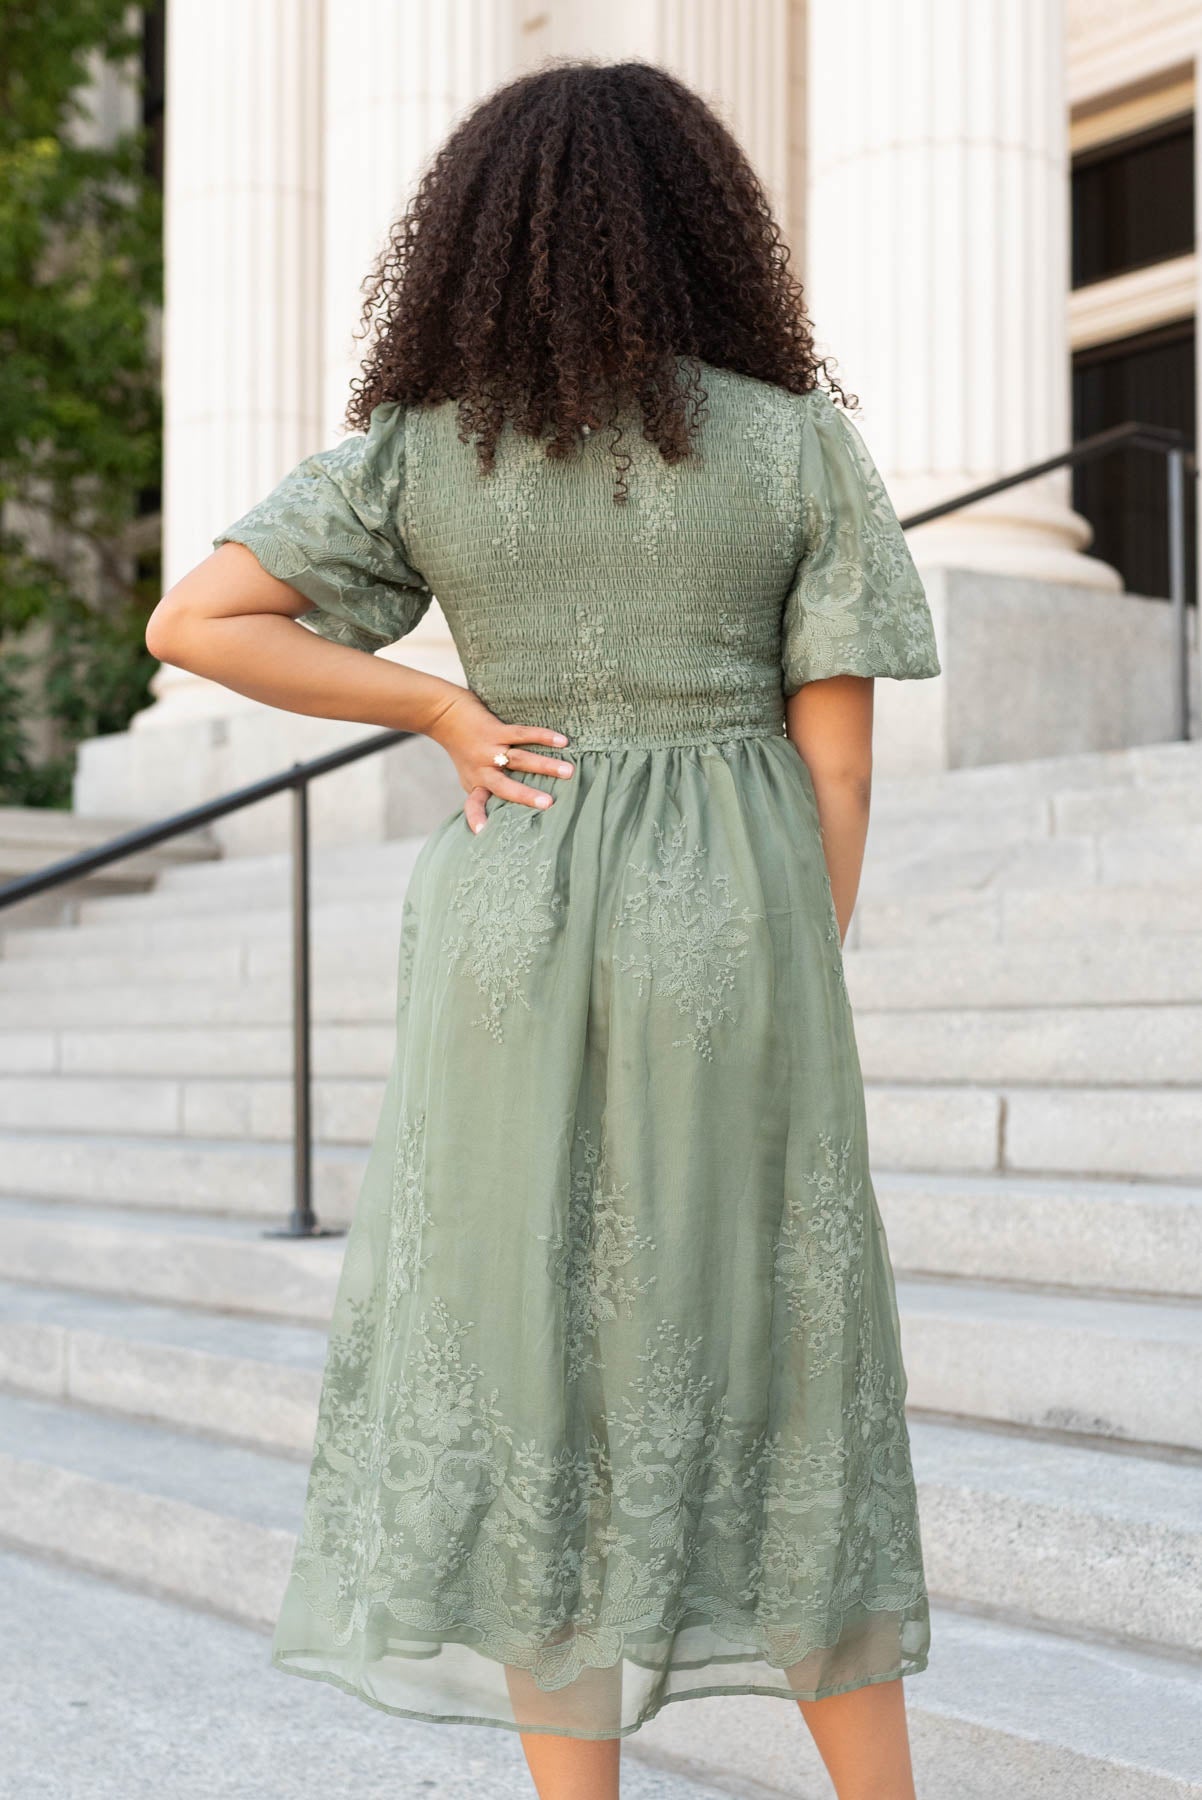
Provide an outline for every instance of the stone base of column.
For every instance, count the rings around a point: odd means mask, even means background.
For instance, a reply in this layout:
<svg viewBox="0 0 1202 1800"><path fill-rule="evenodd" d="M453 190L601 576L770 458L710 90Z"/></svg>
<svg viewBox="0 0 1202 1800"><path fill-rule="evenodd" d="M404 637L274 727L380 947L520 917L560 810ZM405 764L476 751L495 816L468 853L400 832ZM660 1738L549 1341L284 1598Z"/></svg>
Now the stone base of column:
<svg viewBox="0 0 1202 1800"><path fill-rule="evenodd" d="M1120 573L1099 558L1084 554L1092 538L1091 526L1052 489L1035 485L1007 491L913 530L907 534L913 554L923 568L972 569L1029 580L1121 593L1123 585ZM902 516L933 506L950 493L946 478L938 486L913 479L892 481L889 488L895 505ZM965 491L975 484L970 476L956 484L956 491Z"/></svg>
<svg viewBox="0 0 1202 1800"><path fill-rule="evenodd" d="M86 740L79 748L72 807L81 818L100 815L147 822L185 809L373 734L368 726L308 718L267 708L246 706L223 717L196 717ZM420 736L317 779L309 789L312 842L320 846L424 836L464 798L454 767L443 749ZM245 807L208 827L228 855L272 853L288 846L290 829L289 797L282 795Z"/></svg>
<svg viewBox="0 0 1202 1800"><path fill-rule="evenodd" d="M933 567L919 561L932 611L943 673L929 682L877 682L877 739L883 753L873 759L881 775L909 774L1170 741L1175 735L1173 625L1169 603L1079 583L1054 583L972 569ZM1192 718L1202 722L1196 618L1191 616Z"/></svg>

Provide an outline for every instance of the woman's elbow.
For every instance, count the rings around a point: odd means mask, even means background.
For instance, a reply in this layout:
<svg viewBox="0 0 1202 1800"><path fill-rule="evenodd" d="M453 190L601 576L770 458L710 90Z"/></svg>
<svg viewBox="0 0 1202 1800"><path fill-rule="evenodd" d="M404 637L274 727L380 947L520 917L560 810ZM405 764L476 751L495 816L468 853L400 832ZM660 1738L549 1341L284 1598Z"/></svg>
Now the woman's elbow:
<svg viewBox="0 0 1202 1800"><path fill-rule="evenodd" d="M848 756L826 756L809 762L810 773L816 789L841 792L859 805L867 807L871 801L873 775L871 753Z"/></svg>
<svg viewBox="0 0 1202 1800"><path fill-rule="evenodd" d="M147 621L144 637L147 650L158 661L183 666L186 645L195 623L191 608L174 590L169 590L159 601Z"/></svg>
<svg viewBox="0 0 1202 1800"><path fill-rule="evenodd" d="M171 656L172 629L165 608L165 599L161 599L152 612L147 622L144 637L146 648L155 659L161 662L170 662Z"/></svg>

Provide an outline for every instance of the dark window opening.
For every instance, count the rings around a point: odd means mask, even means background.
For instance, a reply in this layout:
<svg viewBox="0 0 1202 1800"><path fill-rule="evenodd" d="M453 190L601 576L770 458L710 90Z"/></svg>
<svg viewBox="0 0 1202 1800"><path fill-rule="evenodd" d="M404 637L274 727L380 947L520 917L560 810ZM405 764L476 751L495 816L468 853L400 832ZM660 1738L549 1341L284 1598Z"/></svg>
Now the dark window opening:
<svg viewBox="0 0 1202 1800"><path fill-rule="evenodd" d="M1075 156L1072 167L1072 283L1074 288L1192 252L1195 242L1194 203L1194 120L1185 114L1134 136L1101 145Z"/></svg>
<svg viewBox="0 0 1202 1800"><path fill-rule="evenodd" d="M1191 320L1079 352L1073 359L1073 436L1076 440L1127 422L1174 427L1193 437L1195 430L1195 327ZM1129 593L1167 598L1169 587L1167 469L1166 458L1155 451L1135 448L1112 453L1073 471L1073 506L1093 525L1094 539L1089 550L1119 570ZM1194 481L1186 479L1186 599L1196 599L1196 501Z"/></svg>

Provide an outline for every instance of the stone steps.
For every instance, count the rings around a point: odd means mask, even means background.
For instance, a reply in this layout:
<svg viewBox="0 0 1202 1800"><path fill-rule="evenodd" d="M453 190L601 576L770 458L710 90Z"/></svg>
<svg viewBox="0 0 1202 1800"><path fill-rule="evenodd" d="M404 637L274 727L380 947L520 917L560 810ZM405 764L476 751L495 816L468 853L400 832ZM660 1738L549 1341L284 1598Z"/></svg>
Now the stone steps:
<svg viewBox="0 0 1202 1800"><path fill-rule="evenodd" d="M490 1800L531 1800L530 1775L516 1733L448 1722L392 1721L330 1687L282 1677L271 1665L263 1632L108 1581L75 1567L0 1550L7 1630L0 1644L0 1684L10 1702L4 1764L7 1794L47 1800L303 1800L319 1785L321 1800L355 1800L395 1793L420 1800L459 1800L479 1794ZM623 1800L728 1800L731 1792L655 1764L638 1738L622 1754ZM794 1707L776 1702L783 1751L788 1726L803 1753L807 1736ZM751 1783L742 1787L743 1800L778 1800L782 1790ZM695 1732L697 1708L722 1704L698 1700L689 1714ZM412 1687L415 1707L421 1707L421 1678ZM53 1771L47 1772L47 1745L53 1746Z"/></svg>
<svg viewBox="0 0 1202 1800"><path fill-rule="evenodd" d="M145 1026L0 1032L0 1073L17 1075L58 1074L65 1076L163 1076L191 1078L254 1076L290 1078L293 1052L291 1026L232 1024L217 1026ZM395 1025L381 1023L315 1026L312 1033L313 1068L318 1076L384 1079L396 1043Z"/></svg>
<svg viewBox="0 0 1202 1800"><path fill-rule="evenodd" d="M1105 1181L1078 1177L884 1171L873 1180L896 1269L915 1275L933 1275L1139 1296L1202 1297L1202 1184L1189 1186L1135 1180Z"/></svg>
<svg viewBox="0 0 1202 1800"><path fill-rule="evenodd" d="M848 949L930 944L935 933L943 944L1073 939L1085 934L1106 939L1114 956L1124 954L1124 940L1188 933L1200 937L1197 879L1101 887L948 889L898 900L861 896L852 922ZM150 955L278 944L283 957L290 920L282 888L273 901L251 906L131 920L119 916L109 923L4 931L4 915L0 914L1 976L5 985L41 985L40 975L22 971L20 964L32 961L43 973L66 962L80 980L113 957L134 958L141 969ZM366 892L314 903L311 916L315 949L321 953L326 945L394 944L399 930L398 894L390 889L382 899Z"/></svg>
<svg viewBox="0 0 1202 1800"><path fill-rule="evenodd" d="M227 1148L209 1163L175 1164L173 1186L133 1185L134 1174L156 1175L154 1163L129 1159L130 1186L122 1192L119 1159L114 1179L97 1184L91 1203L80 1204L65 1179L63 1194L38 1197L29 1190L0 1199L0 1276L30 1281L300 1319L325 1318L324 1298L333 1289L323 1261L334 1245L320 1240L289 1243L262 1234L282 1221L290 1205L288 1153L279 1148L257 1162ZM895 1266L903 1274L1004 1282L1131 1297L1202 1298L1202 1186L1060 1178L884 1171L873 1178ZM349 1219L365 1162L361 1156L331 1150L317 1155L319 1213L331 1224ZM232 1212L229 1173L242 1156L242 1212ZM86 1151L73 1167L78 1190L87 1167L103 1159ZM203 1189L180 1191L179 1179L206 1173Z"/></svg>
<svg viewBox="0 0 1202 1800"><path fill-rule="evenodd" d="M1076 1434L1202 1452L1202 1304L1153 1302L1010 1289L999 1284L911 1280L897 1281L910 1405L924 1411L1066 1434Z"/></svg>
<svg viewBox="0 0 1202 1800"><path fill-rule="evenodd" d="M182 1027L222 1024L272 1025L290 1023L292 1012L291 980L281 972L278 977L253 983L219 984L200 981L162 985L145 984L101 985L38 991L34 1008L28 989L0 991L0 1039L6 1031L103 1028L119 1022L121 1027L170 1025ZM318 1023L382 1023L395 1019L393 977L335 974L314 968L312 996L313 1019Z"/></svg>
<svg viewBox="0 0 1202 1800"><path fill-rule="evenodd" d="M0 1550L0 1574L11 1629L0 1644L0 1682L18 1698L19 1727L6 1741L5 1768L15 1794L41 1792L47 1741L53 1741L61 1792L97 1800L209 1800L215 1795L297 1797L312 1793L315 1742L320 1746L322 1800L354 1800L395 1790L398 1742L404 1745L405 1792L435 1800L527 1800L531 1783L517 1738L510 1732L405 1719L391 1728L371 1709L319 1684L284 1678L270 1666L265 1633L62 1564ZM905 1685L919 1793L933 1800L1200 1800L1196 1744L1202 1733L1202 1688L1191 1665L1103 1645L1074 1643L1037 1631L935 1608L930 1667ZM622 1789L625 1800L827 1800L831 1787L795 1708L778 1698L713 1696L670 1706L622 1744ZM62 1692L77 1701L70 1733L62 1728ZM137 1655L113 1659L112 1644L137 1645ZM421 1708L421 1679L414 1684L414 1706ZM130 1718L142 1722L131 1746Z"/></svg>
<svg viewBox="0 0 1202 1800"><path fill-rule="evenodd" d="M930 1590L936 1600L1001 1612L1021 1623L1151 1646L1186 1656L1202 1651L1202 1519L1197 1508L1197 1467L916 1419L911 1427ZM61 1555L260 1625L270 1623L303 1503L306 1468L303 1454L291 1458L88 1407L0 1393L0 1536L28 1550Z"/></svg>
<svg viewBox="0 0 1202 1800"><path fill-rule="evenodd" d="M902 1071L913 1082L1028 1083L1039 1086L1197 1087L1202 1084L1202 1005L1165 1005L1157 1006L1024 1007L1004 1008L968 1007L920 1010L861 1009L856 1013L855 1028L862 1070L867 1080L888 1081Z"/></svg>
<svg viewBox="0 0 1202 1800"><path fill-rule="evenodd" d="M848 985L855 1010L899 1009L934 1010L967 1005L975 1009L1022 1007L1086 1007L1160 1003L1172 1005L1202 1001L1202 933L1172 933L1159 936L1151 929L1131 938L1087 937L1069 942L1020 942L991 946L951 944L849 950L845 957Z"/></svg>
<svg viewBox="0 0 1202 1800"><path fill-rule="evenodd" d="M286 892L282 888L272 903L248 907L211 909L207 914L178 917L173 914L135 921L118 917L107 923L73 925L67 933L63 928L14 930L3 939L4 959L0 966L15 979L20 962L31 961L46 967L65 957L83 962L119 955L143 957L158 953L271 941L288 930L289 910ZM390 892L380 899L362 895L310 904L314 943L396 936L400 917L396 893Z"/></svg>
<svg viewBox="0 0 1202 1800"><path fill-rule="evenodd" d="M290 1080L206 1077L192 1080L149 1076L45 1075L0 1077L0 1131L73 1129L84 1132L156 1137L171 1136L264 1142L292 1139L292 1093ZM314 1134L321 1142L369 1145L380 1110L382 1080L317 1079L313 1086Z"/></svg>
<svg viewBox="0 0 1202 1800"><path fill-rule="evenodd" d="M896 1268L927 1571L938 1605L932 1669L906 1686L923 1800L1202 1800L1202 1098L1202 746L1165 745L877 785L863 889L845 958L864 1073L876 1191ZM272 1624L299 1518L329 1317L345 1242L266 1236L291 1208L288 858L273 854L169 870L148 895L84 901L77 926L0 932L0 1531L10 1542L259 1626ZM393 1048L393 993L402 897L421 840L320 852L314 867L316 1203L323 1221L349 1221ZM791 1709L725 1698L669 1708L629 1747L748 1800L816 1800L830 1791Z"/></svg>
<svg viewBox="0 0 1202 1800"><path fill-rule="evenodd" d="M1100 810L1060 819L1045 806L882 817L876 808L870 825L861 896L864 907L891 899L966 889L1018 891L1129 887L1134 878L1153 891L1160 883L1179 885L1202 871L1202 820L1197 817L1198 799L1191 786L1185 784L1154 799L1145 796L1107 818ZM169 870L150 892L83 899L76 908L79 922L86 928L117 922L129 926L215 913L253 912L286 906L289 892L287 862L279 857L241 857ZM366 900L383 903L402 894L422 840L408 839L349 851L335 861L328 852L314 857L310 891L316 906Z"/></svg>
<svg viewBox="0 0 1202 1800"><path fill-rule="evenodd" d="M325 1345L324 1329L87 1295L66 1295L56 1288L0 1283L0 1387L29 1396L160 1422L178 1430L201 1432L271 1450L301 1455L312 1446Z"/></svg>
<svg viewBox="0 0 1202 1800"><path fill-rule="evenodd" d="M931 1665L919 1678L905 1683L919 1792L925 1800L1195 1800L1202 1791L1202 1770L1196 1748L1202 1736L1202 1687L1195 1664L1100 1643L1083 1642L936 1607L933 1612ZM782 1781L782 1795L796 1790Z"/></svg>
<svg viewBox="0 0 1202 1800"><path fill-rule="evenodd" d="M244 1195L226 1201L227 1210L263 1211L262 1194L279 1189L291 1126L291 1089L288 1080L74 1076L0 1076L0 1191L121 1201L120 1165L126 1157L133 1204L157 1179L165 1189L185 1169L210 1188L204 1169L211 1163L243 1186ZM1187 1184L1202 1174L1202 1101L1197 1088L1081 1087L1077 1088L928 1085L868 1081L866 1099L873 1168L921 1171L1148 1177ZM379 1114L382 1081L318 1078L313 1085L315 1132L320 1148L357 1155L370 1143Z"/></svg>
<svg viewBox="0 0 1202 1800"><path fill-rule="evenodd" d="M56 1286L67 1307L80 1292L287 1322L325 1325L333 1303L344 1245L341 1237L292 1240L267 1235L262 1220L181 1211L176 1215L150 1210L11 1199L0 1201L0 1280Z"/></svg>
<svg viewBox="0 0 1202 1800"><path fill-rule="evenodd" d="M1167 825L1058 836L1015 827L1012 836L995 841L991 832L972 823L922 820L887 831L871 824L862 887L864 900L968 887L1047 888L1129 886L1135 870L1144 883L1177 883L1202 871L1202 824ZM208 883L191 879L200 869L181 870L175 886L158 885L148 893L90 898L79 902L78 919L86 926L114 921L141 922L208 913L215 908L249 911L286 904L288 888L283 869L246 870L242 858L230 860L225 877ZM318 860L312 871L311 892L317 904L361 897L379 901L402 893L413 857L386 864L366 860L361 870L329 870Z"/></svg>
<svg viewBox="0 0 1202 1800"><path fill-rule="evenodd" d="M217 836L207 827L165 841L0 910L0 935L17 935L23 927L66 925L77 917L79 905L90 896L124 894L146 889L170 867L220 857ZM142 820L115 816L85 816L51 807L0 806L0 886L93 849L137 827Z"/></svg>
<svg viewBox="0 0 1202 1800"><path fill-rule="evenodd" d="M887 1083L904 1071L906 1080L922 1083L1026 1084L1049 1086L1195 1087L1202 1083L1202 1005L1029 1007L859 1008L854 1026L865 1079ZM261 1077L287 1079L292 1069L291 1026L234 1022L212 1025L82 1026L0 1031L0 1074L19 1076ZM315 1026L313 1049L315 1071L321 1076L383 1080L396 1042L393 1025L380 1021Z"/></svg>
<svg viewBox="0 0 1202 1800"><path fill-rule="evenodd" d="M0 1132L0 1181L6 1194L86 1202L90 1205L219 1213L283 1222L292 1207L292 1158L289 1144L56 1132ZM314 1205L326 1223L345 1223L352 1215L366 1163L366 1153L359 1147L318 1145L314 1155Z"/></svg>
<svg viewBox="0 0 1202 1800"><path fill-rule="evenodd" d="M1202 1306L1017 1291L991 1284L902 1280L898 1285L911 1404L920 1411L1202 1452ZM309 1447L315 1423L325 1324L332 1299L337 1253L313 1257L313 1322L305 1325L91 1293L63 1293L62 1287L0 1281L0 1384L25 1393L101 1407L301 1453Z"/></svg>
<svg viewBox="0 0 1202 1800"><path fill-rule="evenodd" d="M1135 869L1144 880L1176 882L1202 872L1202 825L1107 831L1101 834L1035 838L1016 837L1013 841L926 849L926 821L896 839L890 854L872 845L864 870L863 893L869 898L967 886L1058 887L1068 883L1103 886L1128 884ZM93 916L93 909L116 904L104 900L88 903L87 916Z"/></svg>
<svg viewBox="0 0 1202 1800"><path fill-rule="evenodd" d="M1086 936L1106 940L1118 955L1124 954L1129 939L1184 933L1198 935L1199 925L1197 878L1142 884L1130 880L1105 886L1078 884L1024 888L972 887L948 888L926 894L912 893L899 900L887 894L859 897L848 937L849 948L885 948L908 943L927 948L936 936L941 943L1012 943L1025 940L1062 943Z"/></svg>
<svg viewBox="0 0 1202 1800"><path fill-rule="evenodd" d="M1202 824L1202 758L1197 769L1179 780L1132 786L1095 787L1016 796L987 805L956 803L914 811L873 803L868 843L872 857L887 860L912 848L918 824L927 853L1007 848L1044 841L1098 841L1135 834L1188 833Z"/></svg>
<svg viewBox="0 0 1202 1800"><path fill-rule="evenodd" d="M865 1089L873 1168L938 1172L963 1171L1157 1178L1190 1183L1202 1172L1202 1099L1197 1088L1053 1087L928 1086L868 1081Z"/></svg>
<svg viewBox="0 0 1202 1800"><path fill-rule="evenodd" d="M1030 1009L1202 1004L1202 933L1145 933L1141 936L983 945L956 942L939 949L896 946L847 950L844 964L856 1013L881 1010ZM0 1030L30 1030L31 993L37 993L37 1025L43 1030L105 1025L284 1023L290 1018L291 990L286 930L270 941L196 950L193 974L184 976L178 952L151 953L149 957L91 959L86 979L71 982L61 973L43 983L36 979L40 964L24 958L0 967ZM337 939L314 943L314 1014L320 1021L375 1022L391 1017L399 936L399 905L388 937L344 946Z"/></svg>
<svg viewBox="0 0 1202 1800"><path fill-rule="evenodd" d="M915 1420L912 1433L929 1588L939 1598L1054 1629L1134 1642L1195 1657L1202 1655L1202 1476L1196 1460L1178 1461L1034 1439L1021 1433Z"/></svg>
<svg viewBox="0 0 1202 1800"><path fill-rule="evenodd" d="M211 914L216 908L228 912L287 907L290 889L290 864L285 857L239 857L208 865L208 879L158 884L149 892L125 896L100 896L80 902L78 920L85 927L115 921L136 923L197 914ZM422 843L421 839L404 839L350 850L339 860L328 851L315 853L310 868L310 898L313 905L366 898L382 901L401 897Z"/></svg>
<svg viewBox="0 0 1202 1800"><path fill-rule="evenodd" d="M1202 748L1199 743L1174 741L1133 746L1125 749L1080 752L936 771L927 774L878 779L874 785L874 808L891 816L927 817L956 807L971 812L1025 798L1099 791L1110 793L1152 791L1159 785L1195 781L1202 775Z"/></svg>
<svg viewBox="0 0 1202 1800"><path fill-rule="evenodd" d="M304 1462L75 1406L0 1393L0 1538L29 1551L66 1557L80 1565L263 1627L269 1624L284 1584L304 1496Z"/></svg>

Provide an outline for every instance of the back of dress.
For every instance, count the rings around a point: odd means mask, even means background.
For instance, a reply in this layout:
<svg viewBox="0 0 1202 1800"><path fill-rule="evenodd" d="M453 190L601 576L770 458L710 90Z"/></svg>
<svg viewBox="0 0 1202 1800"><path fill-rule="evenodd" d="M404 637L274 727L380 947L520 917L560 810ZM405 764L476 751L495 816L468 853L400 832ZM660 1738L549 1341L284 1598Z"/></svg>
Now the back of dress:
<svg viewBox="0 0 1202 1800"><path fill-rule="evenodd" d="M628 499L616 505L609 432L586 437L578 458L551 462L542 444L505 427L492 474L478 475L474 447L459 442L454 405L407 410L390 403L376 408L369 433L309 459L223 537L247 543L267 568L309 595L318 610L305 621L327 636L374 650L411 631L435 594L449 622L470 687L503 719L561 728L576 750L708 740L782 730L784 692L831 673L925 677L939 672L925 596L883 486L854 427L821 389L800 397L753 378L702 365L708 412L697 454L671 466L628 420L621 445Z"/></svg>
<svg viewBox="0 0 1202 1800"><path fill-rule="evenodd" d="M929 613L896 517L856 430L822 392L801 396L705 365L709 407L696 457L671 467L628 426L628 502L616 506L607 433L561 464L507 430L489 477L457 436L454 408L377 407L368 433L310 458L226 533L315 603L306 620L324 635L369 651L404 636L438 594L475 693L505 722L563 730L573 776L518 775L555 796L546 810L494 797L478 836L457 808L423 844L401 911L397 1046L335 1304L304 1523L272 1650L277 1666L333 1682L390 1711L595 1736L632 1730L670 1700L726 1691L812 1699L925 1666L928 1619L890 1261L870 1176L864 1096L813 784L783 726L785 693L838 672L918 678L939 673Z"/></svg>

